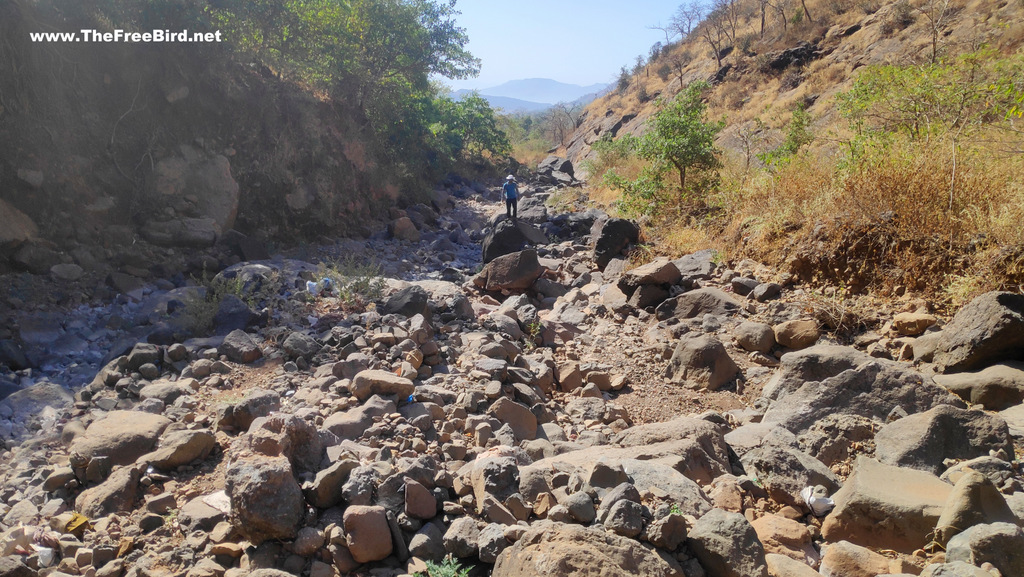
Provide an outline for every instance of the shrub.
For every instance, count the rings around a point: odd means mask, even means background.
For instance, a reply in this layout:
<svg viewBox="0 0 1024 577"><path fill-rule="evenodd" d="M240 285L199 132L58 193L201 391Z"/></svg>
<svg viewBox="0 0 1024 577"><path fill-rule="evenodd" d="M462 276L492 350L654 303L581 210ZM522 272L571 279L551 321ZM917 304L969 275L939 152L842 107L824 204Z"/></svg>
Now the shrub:
<svg viewBox="0 0 1024 577"><path fill-rule="evenodd" d="M381 264L368 259L361 259L354 256L349 256L341 259L318 263L317 278L327 278L331 280L338 298L347 307L361 306L380 298L386 285L381 275Z"/></svg>

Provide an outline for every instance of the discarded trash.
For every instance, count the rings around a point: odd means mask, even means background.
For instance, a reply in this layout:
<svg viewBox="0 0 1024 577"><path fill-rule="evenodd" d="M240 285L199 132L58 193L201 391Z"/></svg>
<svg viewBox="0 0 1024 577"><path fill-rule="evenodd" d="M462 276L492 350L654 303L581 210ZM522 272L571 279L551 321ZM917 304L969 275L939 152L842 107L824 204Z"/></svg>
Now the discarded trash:
<svg viewBox="0 0 1024 577"><path fill-rule="evenodd" d="M330 278L325 277L318 282L310 281L306 281L306 291L315 297L324 294L333 294L333 283Z"/></svg>
<svg viewBox="0 0 1024 577"><path fill-rule="evenodd" d="M833 500L827 496L827 489L820 485L815 487L807 486L801 492L801 496L814 515L819 517L827 514L834 508L835 504Z"/></svg>

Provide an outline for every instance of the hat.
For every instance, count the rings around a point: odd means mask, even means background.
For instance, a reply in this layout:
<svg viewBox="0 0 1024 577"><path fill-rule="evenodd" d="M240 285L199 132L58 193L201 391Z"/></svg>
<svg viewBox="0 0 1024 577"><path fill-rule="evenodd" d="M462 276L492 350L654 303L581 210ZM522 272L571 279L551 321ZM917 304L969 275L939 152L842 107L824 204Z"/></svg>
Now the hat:
<svg viewBox="0 0 1024 577"><path fill-rule="evenodd" d="M513 181L515 180L514 176L510 174L506 178L507 181Z"/></svg>

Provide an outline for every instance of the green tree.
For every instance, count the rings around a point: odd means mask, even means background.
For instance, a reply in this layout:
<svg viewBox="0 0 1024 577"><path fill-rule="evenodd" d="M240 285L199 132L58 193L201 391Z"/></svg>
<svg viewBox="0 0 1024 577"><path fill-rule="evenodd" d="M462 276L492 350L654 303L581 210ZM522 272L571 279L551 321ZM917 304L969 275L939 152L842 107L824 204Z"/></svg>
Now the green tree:
<svg viewBox="0 0 1024 577"><path fill-rule="evenodd" d="M509 155L511 148L508 137L498 126L498 120L488 101L475 92L460 100L454 100L444 95L434 100L438 118L430 127L434 136L444 143L449 155L456 159L463 157L471 161L481 161L489 157L503 157Z"/></svg>
<svg viewBox="0 0 1024 577"><path fill-rule="evenodd" d="M659 101L660 108L649 121L649 129L638 141L637 152L641 157L653 162L658 169L672 167L678 172L680 197L685 198L691 191L687 190L688 173L695 171L716 171L721 165L719 158L720 152L714 145L715 136L725 127L724 121L707 121L706 116L707 107L701 96L711 86L705 82L696 82L691 84L670 101Z"/></svg>
<svg viewBox="0 0 1024 577"><path fill-rule="evenodd" d="M758 159L762 161L768 168L774 169L788 162L805 146L813 141L813 135L810 130L810 115L801 103L793 112L787 131L786 136L782 143L776 148L757 155Z"/></svg>

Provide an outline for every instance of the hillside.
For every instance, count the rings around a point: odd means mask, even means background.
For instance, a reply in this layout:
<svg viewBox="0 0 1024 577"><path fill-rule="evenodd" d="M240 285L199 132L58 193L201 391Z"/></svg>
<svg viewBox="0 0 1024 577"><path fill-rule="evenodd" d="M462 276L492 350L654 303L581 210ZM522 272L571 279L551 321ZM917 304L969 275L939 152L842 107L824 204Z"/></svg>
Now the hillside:
<svg viewBox="0 0 1024 577"><path fill-rule="evenodd" d="M155 262L187 274L205 274L198 250L222 250L248 236L247 246L302 243L323 236L367 236L385 223L388 209L425 200L436 184L455 171L487 175L504 145L491 110L453 101L431 91L429 76L475 74L476 61L463 49L465 34L451 23L451 9L428 2L396 5L370 1L352 3L348 10L329 12L334 0L278 6L276 2L187 3L133 0L65 5L47 0L8 0L0 4L0 195L0 272L22 271L46 275L55 264L148 278ZM111 33L115 28L133 31L172 28L223 32L224 43L33 42L32 33L66 33L89 29ZM281 25L277 14L303 42L267 35ZM476 123L473 135L453 130L457 123ZM350 31L358 28L368 34L364 41ZM430 20L417 12L430 9Z"/></svg>
<svg viewBox="0 0 1024 577"><path fill-rule="evenodd" d="M617 89L588 106L582 124L562 150L585 173L600 156L592 146L601 138L644 135L662 100L670 100L693 81L711 82L703 98L707 119L725 121L716 139L719 184L699 193L687 192L689 206L647 215L650 235L680 250L713 246L725 255L752 256L780 266L799 278L897 294L916 289L956 300L985 289L1015 287L1024 281L1019 261L1024 240L1017 232L1021 202L1021 136L1013 104L1024 92L1021 48L1024 42L1024 7L1018 2L807 2L812 21L796 3L788 6L785 19L768 4L722 2L681 40L654 48L646 63L620 78ZM598 164L602 173L591 177L591 196L606 206L621 205L623 191L602 182L601 175L615 164ZM766 163L767 155L778 154L795 126L801 131L800 153ZM632 180L645 164L635 159L620 162L617 170ZM859 109L843 111L840 96L852 94ZM659 202L675 203L669 188L662 187ZM799 126L793 123L799 110L807 111ZM883 218L894 213L904 218L894 223ZM767 7L763 25L758 6Z"/></svg>

